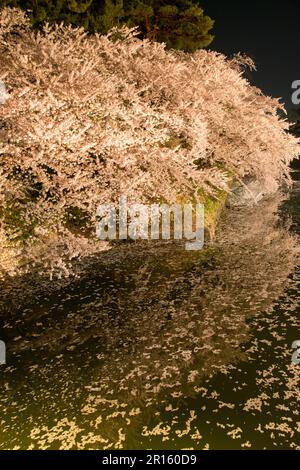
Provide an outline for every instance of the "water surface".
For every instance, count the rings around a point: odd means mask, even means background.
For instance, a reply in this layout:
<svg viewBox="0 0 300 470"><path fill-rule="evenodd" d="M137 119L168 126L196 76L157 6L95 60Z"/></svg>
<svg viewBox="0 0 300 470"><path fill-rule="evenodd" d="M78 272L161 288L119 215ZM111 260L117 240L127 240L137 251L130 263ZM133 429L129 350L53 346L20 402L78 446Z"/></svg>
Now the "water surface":
<svg viewBox="0 0 300 470"><path fill-rule="evenodd" d="M295 181L293 189L285 201L278 195L252 209L228 210L223 219L216 242L199 252L186 252L182 246L168 243L118 245L108 254L101 255L88 264L81 277L60 288L52 285L39 291L33 289L37 279L15 280L9 286L4 286L1 302L1 335L7 343L7 365L0 368L1 391L0 402L0 448L43 449L244 449L300 448L300 366L291 365L292 342L300 337L300 311L298 250L299 244L297 237L300 231L300 183Z"/></svg>

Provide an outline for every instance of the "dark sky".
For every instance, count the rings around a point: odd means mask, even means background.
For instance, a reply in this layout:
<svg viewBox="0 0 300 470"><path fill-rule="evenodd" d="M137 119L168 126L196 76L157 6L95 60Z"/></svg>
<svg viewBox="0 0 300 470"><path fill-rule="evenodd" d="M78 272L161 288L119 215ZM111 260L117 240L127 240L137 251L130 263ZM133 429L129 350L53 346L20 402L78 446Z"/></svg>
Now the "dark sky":
<svg viewBox="0 0 300 470"><path fill-rule="evenodd" d="M292 89L290 84L295 80L300 80L300 0L285 0L281 1L263 0L248 1L244 0L199 0L198 2L206 14L215 20L214 33L216 38L208 48L224 53L229 56L239 51L248 54L256 63L258 70L252 74L251 81L266 93L275 97L282 97L287 107L293 106L291 100Z"/></svg>

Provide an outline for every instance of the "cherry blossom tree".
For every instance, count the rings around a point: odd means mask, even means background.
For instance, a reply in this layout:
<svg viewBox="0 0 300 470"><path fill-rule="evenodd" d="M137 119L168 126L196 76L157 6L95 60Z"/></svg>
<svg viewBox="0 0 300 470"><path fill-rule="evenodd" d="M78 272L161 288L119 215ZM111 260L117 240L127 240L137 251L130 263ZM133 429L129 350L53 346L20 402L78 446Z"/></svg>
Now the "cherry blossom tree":
<svg viewBox="0 0 300 470"><path fill-rule="evenodd" d="M243 72L245 66L255 67L250 60L240 55L231 60L215 52L200 50L192 54L166 49L164 44L138 39L136 29L113 29L106 35L87 35L83 29L63 25L45 26L41 32L32 31L27 18L21 10L5 8L0 12L0 77L8 97L0 106L0 185L1 245L10 248L21 262L37 263L41 260L52 269L69 270L68 260L97 251L103 246L95 237L96 209L100 203L117 202L120 195L126 195L129 202L176 201L183 197L198 201L200 193L214 195L218 189L229 191L228 181L234 178L242 183L245 177L254 177L269 191L274 191L289 174L289 163L299 152L299 143L288 131L288 123L278 117L279 100L265 96L245 79Z"/></svg>

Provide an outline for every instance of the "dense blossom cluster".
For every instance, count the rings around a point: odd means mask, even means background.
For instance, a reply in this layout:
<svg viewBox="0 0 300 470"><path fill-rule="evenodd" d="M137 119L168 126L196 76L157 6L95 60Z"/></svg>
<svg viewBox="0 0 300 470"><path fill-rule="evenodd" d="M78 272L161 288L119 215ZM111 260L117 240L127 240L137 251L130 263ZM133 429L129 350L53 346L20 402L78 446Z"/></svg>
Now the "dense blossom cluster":
<svg viewBox="0 0 300 470"><path fill-rule="evenodd" d="M202 50L191 54L165 49L163 44L137 39L135 29L112 30L107 36L87 35L82 29L57 25L53 27L46 25L41 32L33 32L22 10L6 8L0 12L0 80L4 83L8 98L0 106L0 189L1 241L38 261L41 256L53 266L63 265L60 260L96 251L100 245L93 236L96 210L99 203L117 201L120 195L126 195L131 202L162 201L174 202L180 197L197 198L200 191L213 194L216 188L228 189L228 174L242 181L245 176L255 177L272 192L288 172L288 163L300 152L297 140L287 132L288 124L277 116L279 102L264 95L243 77L243 66L254 67L250 60L239 55L231 60L218 53Z"/></svg>

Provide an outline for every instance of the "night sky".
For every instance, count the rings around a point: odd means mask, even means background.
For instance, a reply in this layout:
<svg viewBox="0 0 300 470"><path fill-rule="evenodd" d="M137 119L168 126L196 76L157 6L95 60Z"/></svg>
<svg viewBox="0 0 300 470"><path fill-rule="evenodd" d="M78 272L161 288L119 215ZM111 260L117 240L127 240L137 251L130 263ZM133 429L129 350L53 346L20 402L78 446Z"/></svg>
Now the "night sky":
<svg viewBox="0 0 300 470"><path fill-rule="evenodd" d="M241 0L199 0L198 2L206 14L215 20L214 33L215 39L208 48L230 56L239 51L247 54L255 61L258 71L253 73L250 78L252 83L260 88L266 93L274 97L282 97L287 108L293 106L291 99L292 90L291 83L295 80L300 80L300 0L286 0L282 1L262 0L245 1Z"/></svg>

